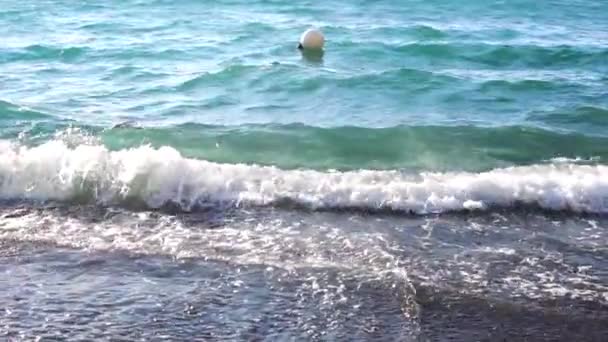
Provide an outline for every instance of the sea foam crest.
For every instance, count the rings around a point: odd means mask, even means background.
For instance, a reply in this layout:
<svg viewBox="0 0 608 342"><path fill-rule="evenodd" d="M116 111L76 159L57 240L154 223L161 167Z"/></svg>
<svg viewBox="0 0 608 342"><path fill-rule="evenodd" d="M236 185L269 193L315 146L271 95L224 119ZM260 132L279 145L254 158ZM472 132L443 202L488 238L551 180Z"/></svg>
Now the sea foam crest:
<svg viewBox="0 0 608 342"><path fill-rule="evenodd" d="M8 199L59 200L94 202L103 204L118 205L136 201L150 208L157 208L169 203L176 204L184 210L190 210L200 205L217 204L244 205L278 205L285 202L314 209L350 209L406 211L419 214L513 206L522 204L536 206L546 209L594 213L608 213L608 166L561 163L505 168L479 173L433 173L407 174L397 171L381 171L365 170L342 172L325 172L310 170L282 170L274 167L238 164L222 164L187 158L171 147L155 148L148 146L112 151L101 145L86 145L69 146L58 139L36 147L28 147L5 141L0 143L0 197Z"/></svg>

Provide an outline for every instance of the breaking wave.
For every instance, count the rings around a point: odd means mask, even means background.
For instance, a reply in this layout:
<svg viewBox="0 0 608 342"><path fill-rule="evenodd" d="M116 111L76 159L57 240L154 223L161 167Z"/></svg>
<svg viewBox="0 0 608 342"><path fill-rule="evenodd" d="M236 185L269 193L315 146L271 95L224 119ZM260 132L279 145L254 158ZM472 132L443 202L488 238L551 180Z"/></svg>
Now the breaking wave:
<svg viewBox="0 0 608 342"><path fill-rule="evenodd" d="M349 209L371 211L382 210L423 214L511 207L527 205L549 210L595 213L608 213L608 166L559 163L503 168L480 173L462 172L442 173L432 172L410 173L394 170L375 171L367 170L348 171L284 170L275 167L240 164L223 164L184 157L172 147L155 148L148 146L112 151L100 144L90 143L71 144L60 140L54 140L35 147L30 147L7 141L0 142L0 197L6 200L53 200L128 206L136 203L152 209L170 205L188 211L203 207L218 205L241 206L272 206L291 205L317 210Z"/></svg>

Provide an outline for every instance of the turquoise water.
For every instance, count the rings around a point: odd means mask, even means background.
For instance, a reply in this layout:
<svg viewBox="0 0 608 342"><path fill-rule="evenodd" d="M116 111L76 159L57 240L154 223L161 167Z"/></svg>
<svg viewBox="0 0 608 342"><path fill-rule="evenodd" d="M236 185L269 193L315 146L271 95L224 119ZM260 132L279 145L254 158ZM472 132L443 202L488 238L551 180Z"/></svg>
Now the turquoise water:
<svg viewBox="0 0 608 342"><path fill-rule="evenodd" d="M133 340L397 340L608 340L608 19L608 0L420 1L288 1L284 0L144 1L0 0L0 272L7 275L0 277L0 339ZM302 53L296 48L300 34L309 27L318 27L327 37L323 55Z"/></svg>
<svg viewBox="0 0 608 342"><path fill-rule="evenodd" d="M143 142L172 146L187 155L222 162L256 162L284 167L343 168L418 168L430 170L483 170L506 165L528 164L559 157L605 159L604 140L607 136L608 119L608 6L602 1L549 1L537 4L526 1L456 4L447 1L421 2L378 1L371 4L354 1L294 4L280 1L206 3L193 1L169 2L106 1L80 5L59 1L33 2L3 3L0 19L3 43L0 47L0 135L8 140L23 132L43 140L68 126L84 126L96 134L103 129L103 142L115 149L137 146ZM300 33L309 26L321 28L329 40L321 60L307 60L295 48ZM114 125L128 122L141 130L109 129ZM214 140L227 142L216 150ZM375 132L361 128L383 128ZM244 135L249 143L239 143Z"/></svg>

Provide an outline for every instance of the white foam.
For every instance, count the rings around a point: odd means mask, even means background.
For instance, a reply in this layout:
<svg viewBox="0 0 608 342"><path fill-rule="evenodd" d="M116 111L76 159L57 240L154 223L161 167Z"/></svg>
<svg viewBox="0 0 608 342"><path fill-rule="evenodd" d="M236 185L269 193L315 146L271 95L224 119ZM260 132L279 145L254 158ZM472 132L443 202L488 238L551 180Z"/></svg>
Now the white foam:
<svg viewBox="0 0 608 342"><path fill-rule="evenodd" d="M237 215L222 218L221 223L211 229L207 222L184 220L184 215L169 215L152 212L135 212L113 208L97 212L88 207L68 211L60 206L42 209L0 208L0 241L29 241L94 251L118 251L138 254L169 256L176 259L193 258L226 262L239 267L243 265L264 265L268 273L280 269L295 273L302 269L308 277L310 269L323 270L339 270L338 277L345 280L356 277L361 283L380 280L384 284L393 284L392 290L405 296L416 291L411 285L413 280L426 287L442 289L457 289L461 293L492 297L557 298L565 296L608 304L608 287L603 281L601 268L596 270L584 265L584 270L573 268L559 251L547 246L516 242L514 246L486 241L481 247L471 243L472 248L444 242L441 232L436 236L416 235L415 226L441 230L446 221L433 217L395 222L394 218L361 216L357 221L348 215L328 215L307 215L283 216L275 211L269 211L267 215L251 215L239 210ZM311 290L323 294L330 288L336 289L335 283L323 285L324 276L310 279ZM502 229L491 224L477 228L465 226L473 221L468 220L456 225L456 229L497 231L492 229ZM421 250L416 246L423 241L430 244ZM406 315L412 310L409 305L404 307ZM516 234L517 221L510 225ZM496 268L497 264L513 266ZM519 262L518 255L527 256ZM412 227L404 222L416 222Z"/></svg>
<svg viewBox="0 0 608 342"><path fill-rule="evenodd" d="M379 171L365 170L346 172L324 172L309 170L283 170L273 167L238 164L222 164L182 157L179 152L170 147L154 148L147 146L110 152L105 146L81 144L71 147L58 139L33 148L0 141L0 197L7 199L71 200L82 199L108 204L119 204L132 199L143 202L151 208L157 208L168 202L178 203L186 211L199 204L218 203L241 205L272 205L283 200L317 209L350 208L411 211L419 214L464 210L478 210L490 207L509 207L519 203L536 205L546 209L598 213L608 213L608 166L561 163L499 169L481 173L423 173L416 175L408 175L395 171Z"/></svg>

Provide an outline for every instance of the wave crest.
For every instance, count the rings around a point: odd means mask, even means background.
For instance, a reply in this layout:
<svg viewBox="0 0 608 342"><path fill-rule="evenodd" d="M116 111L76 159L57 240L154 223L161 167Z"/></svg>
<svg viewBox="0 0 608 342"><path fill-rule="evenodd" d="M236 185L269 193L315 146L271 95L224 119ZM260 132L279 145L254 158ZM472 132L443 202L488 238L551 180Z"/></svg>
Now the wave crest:
<svg viewBox="0 0 608 342"><path fill-rule="evenodd" d="M287 203L318 210L347 209L403 211L418 214L493 208L507 208L523 204L537 206L544 209L594 213L608 213L608 166L563 163L505 168L479 173L427 173L409 174L397 171L358 170L349 172L301 170L282 170L276 167L239 164L223 164L182 157L178 151L170 147L153 148L148 146L112 151L101 145L79 145L71 147L62 141L55 140L36 147L28 147L4 141L0 145L0 196L5 199L52 200L94 202L106 205L128 205L137 201L152 209L168 205L177 205L182 210L189 211L197 207L220 204L225 205L263 206Z"/></svg>

